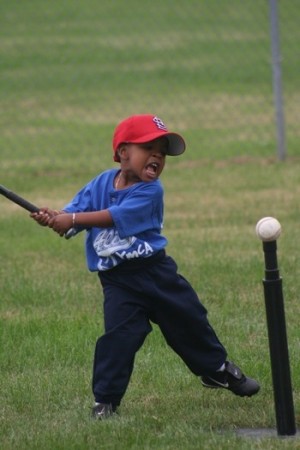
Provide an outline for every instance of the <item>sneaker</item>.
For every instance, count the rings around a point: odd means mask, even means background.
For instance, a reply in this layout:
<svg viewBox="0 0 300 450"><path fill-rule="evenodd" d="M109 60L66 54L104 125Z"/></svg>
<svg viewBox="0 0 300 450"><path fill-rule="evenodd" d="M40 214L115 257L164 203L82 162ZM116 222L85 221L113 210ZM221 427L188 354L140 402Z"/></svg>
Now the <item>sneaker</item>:
<svg viewBox="0 0 300 450"><path fill-rule="evenodd" d="M225 366L225 370L221 372L217 372L212 376L202 376L201 378L203 386L210 388L222 388L227 389L231 391L236 395L243 397L246 396L250 397L258 392L260 388L259 384L253 379L246 377L236 365L229 361L226 361Z"/></svg>
<svg viewBox="0 0 300 450"><path fill-rule="evenodd" d="M95 403L95 405L92 409L92 417L96 419L101 420L106 419L110 417L116 412L116 408L114 408L110 402L109 404L103 403Z"/></svg>

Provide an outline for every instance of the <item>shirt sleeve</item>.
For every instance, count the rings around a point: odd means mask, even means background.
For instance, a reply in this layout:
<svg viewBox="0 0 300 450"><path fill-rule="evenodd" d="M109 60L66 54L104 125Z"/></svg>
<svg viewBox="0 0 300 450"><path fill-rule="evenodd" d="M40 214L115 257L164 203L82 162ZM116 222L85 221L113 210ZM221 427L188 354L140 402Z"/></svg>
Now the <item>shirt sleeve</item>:
<svg viewBox="0 0 300 450"><path fill-rule="evenodd" d="M114 205L108 208L120 236L122 238L136 235L147 231L154 230L159 233L161 232L163 217L163 191L162 186L158 183L152 182L154 183L143 183L138 186L138 188L131 192L124 198L120 204Z"/></svg>
<svg viewBox="0 0 300 450"><path fill-rule="evenodd" d="M63 210L66 212L86 212L91 211L91 182L90 182L80 190L68 204L64 206Z"/></svg>

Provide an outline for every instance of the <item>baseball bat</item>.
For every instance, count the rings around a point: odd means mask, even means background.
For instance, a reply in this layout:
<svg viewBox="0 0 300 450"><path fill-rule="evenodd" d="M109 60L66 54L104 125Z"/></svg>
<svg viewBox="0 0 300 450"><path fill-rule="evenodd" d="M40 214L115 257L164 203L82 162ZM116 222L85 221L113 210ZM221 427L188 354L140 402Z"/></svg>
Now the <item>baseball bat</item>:
<svg viewBox="0 0 300 450"><path fill-rule="evenodd" d="M1 194L13 202L17 204L26 210L30 212L37 212L37 213L41 210L37 206L31 203L27 200L12 191L8 189L2 185L0 185L0 194ZM65 233L64 238L68 239L75 235L77 232L75 228L71 228Z"/></svg>

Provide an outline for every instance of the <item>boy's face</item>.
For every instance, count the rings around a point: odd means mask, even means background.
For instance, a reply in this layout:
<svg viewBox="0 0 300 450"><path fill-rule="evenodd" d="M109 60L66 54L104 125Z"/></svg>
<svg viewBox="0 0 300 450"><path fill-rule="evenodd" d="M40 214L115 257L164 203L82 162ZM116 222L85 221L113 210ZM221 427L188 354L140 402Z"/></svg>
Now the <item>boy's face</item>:
<svg viewBox="0 0 300 450"><path fill-rule="evenodd" d="M168 141L164 136L155 140L142 144L133 144L129 143L122 146L120 150L121 166L122 170L132 177L139 181L149 182L158 179L164 169L166 154L168 146Z"/></svg>

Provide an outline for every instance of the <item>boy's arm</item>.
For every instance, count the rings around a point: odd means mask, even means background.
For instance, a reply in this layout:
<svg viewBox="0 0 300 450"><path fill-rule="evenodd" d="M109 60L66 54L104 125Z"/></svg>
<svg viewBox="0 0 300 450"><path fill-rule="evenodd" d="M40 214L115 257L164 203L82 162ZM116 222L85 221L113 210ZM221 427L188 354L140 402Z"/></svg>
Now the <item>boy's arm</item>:
<svg viewBox="0 0 300 450"><path fill-rule="evenodd" d="M66 231L73 227L91 228L92 227L102 227L104 228L113 226L114 224L112 217L108 209L104 210L89 212L69 213L63 212L50 218L47 225L59 234L63 236Z"/></svg>

